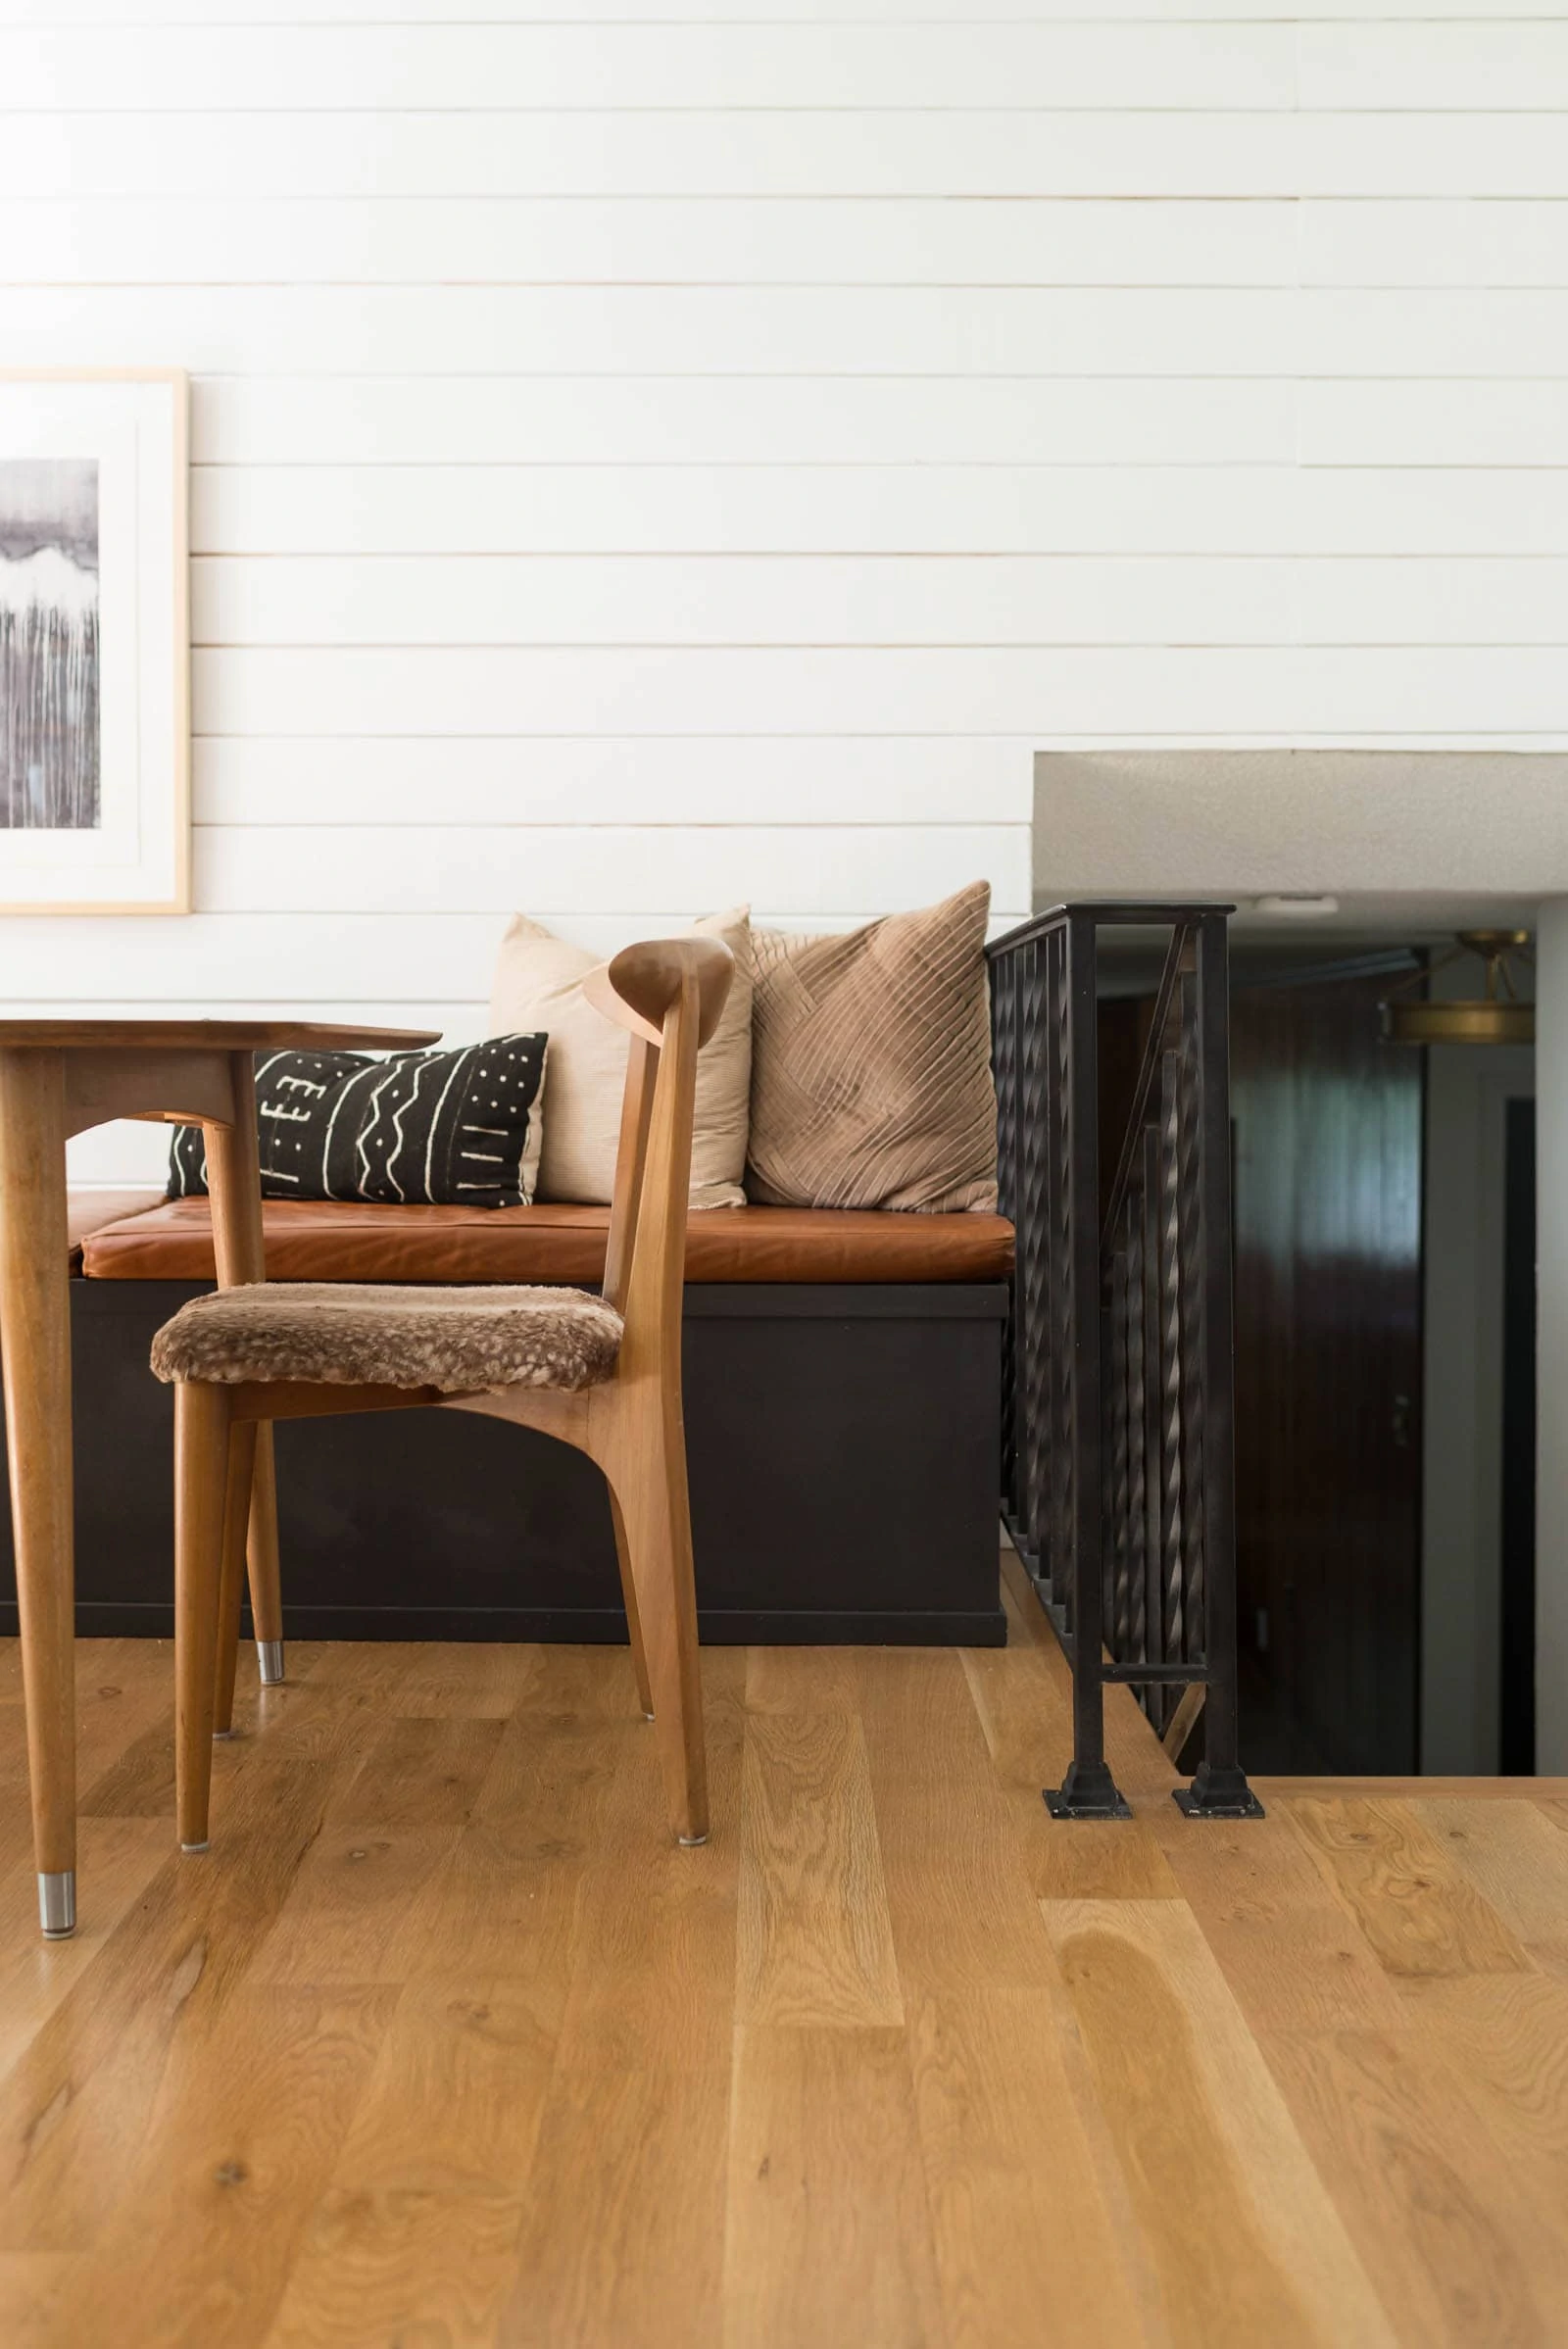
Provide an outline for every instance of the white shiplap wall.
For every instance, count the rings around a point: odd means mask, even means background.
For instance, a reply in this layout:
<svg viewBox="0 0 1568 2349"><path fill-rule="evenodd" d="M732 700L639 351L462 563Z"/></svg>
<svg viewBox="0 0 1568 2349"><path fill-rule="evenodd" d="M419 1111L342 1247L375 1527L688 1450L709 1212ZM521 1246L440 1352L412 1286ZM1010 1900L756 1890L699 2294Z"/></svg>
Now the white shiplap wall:
<svg viewBox="0 0 1568 2349"><path fill-rule="evenodd" d="M918 20L881 0L467 0L449 16L422 0L0 0L0 365L184 364L193 374L197 914L184 922L11 921L0 935L0 995L15 1004L365 1008L474 1033L503 913L519 904L596 946L744 896L767 918L830 927L990 874L1003 918L1027 908L1033 752L1058 744L1568 744L1568 35L1549 6L1336 0L1272 14L1269 0L944 0ZM159 1155L157 1135L123 1128L82 1147L78 1174L131 1176Z"/></svg>

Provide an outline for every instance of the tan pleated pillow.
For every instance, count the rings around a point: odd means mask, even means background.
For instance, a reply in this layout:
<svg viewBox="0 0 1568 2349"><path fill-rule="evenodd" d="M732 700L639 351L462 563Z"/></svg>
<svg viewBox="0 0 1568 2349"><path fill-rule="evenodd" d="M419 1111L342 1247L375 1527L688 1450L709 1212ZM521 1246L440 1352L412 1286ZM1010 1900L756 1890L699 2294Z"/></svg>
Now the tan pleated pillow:
<svg viewBox="0 0 1568 2349"><path fill-rule="evenodd" d="M542 1152L536 1198L550 1202L608 1203L612 1196L629 1037L596 1010L581 993L581 980L603 959L555 936L540 924L519 913L514 917L502 942L493 981L489 1020L495 1034L545 1031L549 1038ZM690 925L692 933L719 937L735 955L737 968L718 1027L700 1055L697 1076L690 1204L694 1208L742 1205L749 1118L752 993L749 945L749 908L743 906Z"/></svg>
<svg viewBox="0 0 1568 2349"><path fill-rule="evenodd" d="M751 1136L747 1188L755 1201L783 1205L945 1211L996 1209L996 1103L991 1071L989 1002L984 947L991 892L982 881L931 908L892 915L846 936L808 937L755 929Z"/></svg>

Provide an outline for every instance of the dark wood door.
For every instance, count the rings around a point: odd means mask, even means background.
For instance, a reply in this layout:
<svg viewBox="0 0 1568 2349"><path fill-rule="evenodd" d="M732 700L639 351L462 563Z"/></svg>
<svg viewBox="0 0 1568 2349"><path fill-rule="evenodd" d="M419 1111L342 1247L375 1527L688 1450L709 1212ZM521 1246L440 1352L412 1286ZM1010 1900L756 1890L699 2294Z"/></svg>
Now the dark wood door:
<svg viewBox="0 0 1568 2349"><path fill-rule="evenodd" d="M1242 1641L1244 1755L1249 1768L1396 1774L1416 1769L1420 1587L1423 1052L1382 1042L1378 1007L1391 974L1372 972L1264 985L1238 984L1233 992L1232 1061L1235 1177L1239 1594Z"/></svg>

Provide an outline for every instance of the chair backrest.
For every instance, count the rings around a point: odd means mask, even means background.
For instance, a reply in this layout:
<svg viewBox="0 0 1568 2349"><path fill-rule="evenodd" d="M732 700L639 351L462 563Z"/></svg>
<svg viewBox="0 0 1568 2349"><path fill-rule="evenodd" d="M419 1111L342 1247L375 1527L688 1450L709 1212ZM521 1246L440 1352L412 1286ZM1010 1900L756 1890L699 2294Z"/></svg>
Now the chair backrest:
<svg viewBox="0 0 1568 2349"><path fill-rule="evenodd" d="M630 1373L658 1354L666 1370L677 1368L698 1052L716 1028L733 978L734 956L717 939L690 938L634 944L583 980L583 992L597 1010L631 1032L603 1295L626 1319L621 1366Z"/></svg>

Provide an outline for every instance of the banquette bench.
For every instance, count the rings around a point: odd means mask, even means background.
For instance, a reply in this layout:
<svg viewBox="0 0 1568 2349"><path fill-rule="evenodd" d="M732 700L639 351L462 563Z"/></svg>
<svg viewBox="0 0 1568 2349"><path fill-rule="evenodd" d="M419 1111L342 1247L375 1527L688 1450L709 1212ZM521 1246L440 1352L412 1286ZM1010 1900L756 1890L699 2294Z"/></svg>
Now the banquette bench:
<svg viewBox="0 0 1568 2349"><path fill-rule="evenodd" d="M1000 1643L998 1480L1002 1342L1012 1263L1012 1226L1000 1216L750 1207L694 1212L687 1236L684 1383L700 1619L708 1640ZM625 1638L608 1501L593 1466L552 1439L466 1414L432 1412L292 1422L276 1430L286 1632L288 1637L617 1640ZM101 1223L78 1211L79 1263L72 1287L76 1398L77 1622L83 1634L168 1633L172 1629L171 1394L147 1370L152 1333L215 1278L208 1202L185 1198ZM272 1280L596 1284L603 1275L609 1208L564 1205L502 1209L281 1200L266 1205L267 1271ZM0 1535L0 1631L17 1625L8 1527Z"/></svg>

